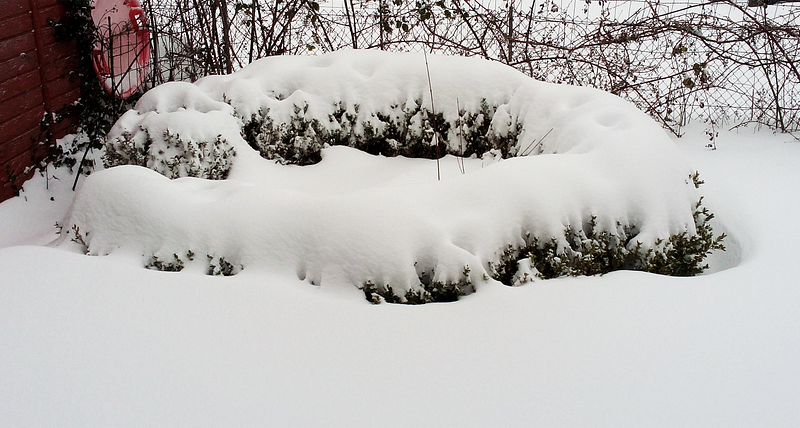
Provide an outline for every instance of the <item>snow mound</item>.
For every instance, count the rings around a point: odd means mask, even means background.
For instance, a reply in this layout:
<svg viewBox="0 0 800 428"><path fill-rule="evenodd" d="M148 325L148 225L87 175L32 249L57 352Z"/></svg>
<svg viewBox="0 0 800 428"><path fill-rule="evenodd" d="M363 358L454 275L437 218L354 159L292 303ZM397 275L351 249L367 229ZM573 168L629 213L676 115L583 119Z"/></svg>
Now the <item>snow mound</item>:
<svg viewBox="0 0 800 428"><path fill-rule="evenodd" d="M448 122L457 123L460 109L477 112L482 103L494 106L489 133L501 134L513 129L515 138L506 155L536 154L495 161L468 158L462 175L453 156L444 157L440 166L442 179L438 182L436 161L371 155L346 147L324 147L320 164L305 167L283 166L263 158L243 137L248 120L267 117L279 124L290 120L301 105L303 117L318 118L321 129L334 129L338 124L331 119L337 108L357 116L356 125L371 122L394 106L431 105L424 57L420 54L347 51L313 57L273 57L260 60L231 75L206 77L195 84L173 82L153 89L119 120L109 136L112 142L124 136L138 145L149 139L148 150L163 150L158 135L179 135L192 141L226 141L235 151L226 180L215 181L189 177L171 180L147 168L120 165L87 177L65 224L90 254L103 255L122 250L140 253L151 266L177 268L211 264L224 273L255 266L292 270L315 285L330 277L337 282L390 284L396 291L415 289L426 275L438 281L455 281L464 277L477 284L506 247L524 245L530 237L556 240L565 247L564 228L585 229L593 218L595 230L617 234L624 227L636 232L632 240L649 248L677 233L695 234L693 211L699 196L689 177L692 172L664 130L630 103L603 91L537 82L504 65L479 59L432 56L428 58L436 108ZM444 142L451 154L459 149L459 142L451 128Z"/></svg>

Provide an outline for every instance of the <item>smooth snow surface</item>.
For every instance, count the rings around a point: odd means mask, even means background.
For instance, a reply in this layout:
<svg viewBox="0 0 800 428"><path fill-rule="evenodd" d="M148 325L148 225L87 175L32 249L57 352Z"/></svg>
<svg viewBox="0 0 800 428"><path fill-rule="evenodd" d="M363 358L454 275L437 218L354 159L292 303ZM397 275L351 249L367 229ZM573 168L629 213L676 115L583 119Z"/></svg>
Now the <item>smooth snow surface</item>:
<svg viewBox="0 0 800 428"><path fill-rule="evenodd" d="M717 215L715 228L729 233L728 250L712 259L714 273L693 278L672 278L633 272L617 272L603 276L540 281L513 288L489 282L479 292L454 303L417 306L370 305L355 287L316 287L297 279L294 273L253 267L229 278L149 271L140 267L140 256L119 251L107 257L88 257L61 249L13 244L41 244L55 237L52 223L62 217L71 197L66 171L56 171L49 191L42 176L25 184L23 196L0 203L0 286L0 426L336 426L703 427L800 427L800 292L797 271L800 199L800 144L785 135L722 132L715 151L706 150L701 126L677 142L690 165L702 173L706 205ZM353 183L354 176L341 171L317 195L332 199L340 186L370 188L373 183ZM371 173L389 188L393 176L379 162ZM225 186L178 180L177 188ZM423 179L411 168L407 184ZM343 149L332 156L364 156Z"/></svg>
<svg viewBox="0 0 800 428"><path fill-rule="evenodd" d="M715 227L730 233L729 251L714 259L713 270L730 269L693 278L673 278L633 272L617 272L603 276L540 281L513 288L491 283L457 303L416 306L370 305L355 287L314 287L288 273L253 268L229 278L149 271L138 266L139 256L117 252L107 257L88 257L61 249L11 244L43 242L43 234L64 212L70 186L45 188L43 176L26 184L23 195L0 205L0 278L0 426L266 426L365 427L382 426L661 427L800 427L800 314L800 283L795 267L800 226L795 218L800 208L800 145L788 136L759 132L721 133L716 152L706 149L701 126L677 142L689 163L703 174L705 202L717 215ZM332 182L321 194L333 195L337 184ZM57 183L70 181L62 170Z"/></svg>
<svg viewBox="0 0 800 428"><path fill-rule="evenodd" d="M538 141L540 155L514 158L491 164L475 159L466 165L467 174L461 175L453 157L445 158L439 167L445 176L438 182L436 161L375 157L344 147L326 148L321 163L310 167L281 166L261 158L240 136L242 123L253 115L266 114L286 122L297 106L307 106L307 116L326 121L336 105L344 105L364 122L392 105L431 102L423 55L352 50L315 57L273 57L260 60L229 76L210 76L196 83L169 83L150 90L114 127L111 139L127 133L136 141L171 133L196 141L209 141L220 135L236 148L237 156L228 181L185 178L172 181L143 167L118 167L97 173L86 179L64 227L79 230L92 255L105 255L120 251L138 254L164 261L196 253L195 265L205 263L206 254L246 268L284 268L317 285L330 278L358 285L370 280L402 292L418 285L420 272L434 270L437 281L457 280L467 266L475 282L481 280L490 264L509 245L521 246L527 233L548 242L554 236L565 244L564 229L581 229L595 216L599 231L614 232L632 226L637 233L631 244L640 241L647 247L674 234L694 230L692 213L699 196L688 177L693 172L662 128L628 102L602 91L537 82L505 65L474 58L428 57L437 110L455 118L458 105L476 110L482 99L498 107L491 125L496 129L517 125L521 130L515 152L522 153Z"/></svg>

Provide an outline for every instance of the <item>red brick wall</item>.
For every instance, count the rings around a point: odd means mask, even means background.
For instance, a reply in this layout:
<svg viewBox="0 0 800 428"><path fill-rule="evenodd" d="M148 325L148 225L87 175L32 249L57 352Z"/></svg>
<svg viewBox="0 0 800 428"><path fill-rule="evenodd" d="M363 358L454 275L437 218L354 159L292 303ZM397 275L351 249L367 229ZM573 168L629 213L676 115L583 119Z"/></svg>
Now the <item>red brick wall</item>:
<svg viewBox="0 0 800 428"><path fill-rule="evenodd" d="M57 0L3 0L0 12L0 201L13 197L23 182L32 176L33 171L24 171L34 165L46 155L49 141L42 141L40 122L48 111L55 111L79 98L80 93L77 83L69 81L68 72L78 64L74 43L60 43L55 41L53 28L48 24L48 18L60 19L65 11L64 6ZM54 127L55 137L59 138L71 131L72 123L61 123Z"/></svg>

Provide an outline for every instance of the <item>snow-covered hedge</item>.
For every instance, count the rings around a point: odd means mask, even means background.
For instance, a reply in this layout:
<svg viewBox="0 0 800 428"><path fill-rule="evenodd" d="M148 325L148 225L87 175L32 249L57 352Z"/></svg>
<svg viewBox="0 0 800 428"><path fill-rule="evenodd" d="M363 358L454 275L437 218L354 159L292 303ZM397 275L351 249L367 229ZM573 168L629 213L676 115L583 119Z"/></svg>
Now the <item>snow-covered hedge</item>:
<svg viewBox="0 0 800 428"><path fill-rule="evenodd" d="M150 167L174 163L175 153L166 149L181 141L229 141L239 134L264 157L285 164L309 165L319 161L322 147L343 144L373 154L431 158L448 153L462 156L481 155L494 148L506 156L514 156L523 150L540 152L544 148L518 145L521 130L519 112L509 110L516 90L531 79L508 67L495 66L496 70L486 70L496 82L489 82L477 73L466 71L463 59L431 57L431 65L436 111L434 115L424 58L413 54L381 54L377 52L350 52L314 57L277 57L261 60L230 76L210 76L196 83L169 83L147 92L133 110L122 117L109 135L106 166L114 166L131 162ZM241 132L221 136L215 132L214 121L195 126L201 119L192 116L191 111L207 115L228 114L234 121L225 125L231 131L238 126ZM211 157L201 159L186 152L183 162L195 164L206 162L228 166L227 158L215 163ZM225 146L217 150L222 157L230 153ZM185 119L175 119L176 111ZM455 73L462 78L450 79Z"/></svg>
<svg viewBox="0 0 800 428"><path fill-rule="evenodd" d="M506 156L516 147L517 137L516 126L499 129L491 127L499 106L490 106L483 98L475 112L460 109L456 118L445 118L441 112L433 114L430 108L425 107L420 98L402 105L391 105L362 117L360 104L347 104L341 101L336 104L334 112L321 119L308 116L309 105L304 102L303 106L294 105L294 112L287 122L275 122L268 109L260 111L245 124L245 139L267 159L274 159L282 164L310 165L321 161L321 150L327 146L342 145L352 147L376 155L434 159L438 156L449 154L460 156L482 155L494 149Z"/></svg>
<svg viewBox="0 0 800 428"><path fill-rule="evenodd" d="M104 162L106 167L125 165L138 165L152 169L170 178L191 177L214 179L225 179L231 168L236 152L233 141L239 140L240 126L233 116L234 112L228 104L210 100L192 84L170 82L144 95L151 99L154 93L160 93L163 100L157 103L153 111L140 110L144 104L140 99L135 108L125 113L113 128L107 140ZM127 122L129 127L123 127Z"/></svg>
<svg viewBox="0 0 800 428"><path fill-rule="evenodd" d="M721 246L711 233L687 164L663 129L629 103L603 91L537 82L502 64L471 58L429 56L436 114L432 113L425 61L421 54L348 51L313 57L277 57L262 59L231 75L206 77L195 84L171 83L152 89L118 121L109 136L107 162L146 165L168 176L228 178L220 182L189 178L170 180L146 168L116 167L90 176L77 196L68 224L83 232L79 239L90 254L108 254L122 248L143 254L143 265L175 271L193 266L224 274L258 266L291 269L315 285L328 278L361 286L369 299L418 303L450 299L470 292L488 276L516 284L534 276L595 273L623 267L675 274L696 274L708 252ZM443 180L437 182L435 161L405 157L435 157L433 128L439 133L442 153L476 155L461 165L452 155L442 159ZM488 149L507 158L498 162L479 159ZM188 150L189 142L206 142L204 150ZM181 154L187 167L172 166ZM366 153L407 156L390 159ZM318 164L301 168L280 163Z"/></svg>

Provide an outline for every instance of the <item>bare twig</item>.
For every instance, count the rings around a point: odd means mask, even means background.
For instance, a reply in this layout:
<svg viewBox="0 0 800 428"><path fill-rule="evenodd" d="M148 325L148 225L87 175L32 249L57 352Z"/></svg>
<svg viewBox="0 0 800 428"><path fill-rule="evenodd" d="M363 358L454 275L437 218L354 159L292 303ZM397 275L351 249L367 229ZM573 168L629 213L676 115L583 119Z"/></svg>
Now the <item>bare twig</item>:
<svg viewBox="0 0 800 428"><path fill-rule="evenodd" d="M437 136L436 121L436 112L434 103L434 99L431 80L429 66L427 58L427 53L423 50L426 68L428 82L431 99L431 119L433 131L433 141L435 145L436 149L437 180L441 181L440 164L440 153L438 140Z"/></svg>

